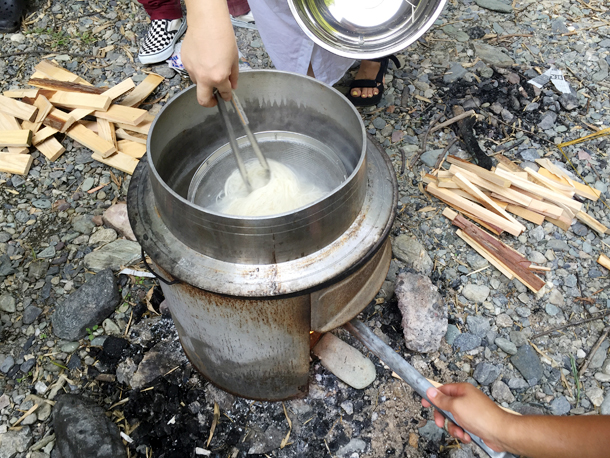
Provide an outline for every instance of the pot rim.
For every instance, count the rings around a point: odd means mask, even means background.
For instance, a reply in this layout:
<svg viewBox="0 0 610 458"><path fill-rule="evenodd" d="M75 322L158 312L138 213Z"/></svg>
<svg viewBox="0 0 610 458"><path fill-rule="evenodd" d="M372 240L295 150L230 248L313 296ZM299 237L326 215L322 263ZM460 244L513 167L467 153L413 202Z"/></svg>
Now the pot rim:
<svg viewBox="0 0 610 458"><path fill-rule="evenodd" d="M366 160L367 140L365 127L361 116L354 105L338 90L314 78L296 73L271 69L257 69L243 72L242 77L248 74L269 73L280 73L304 78L316 83L326 90L330 90L340 97L349 106L361 128L361 149L359 159L352 172L345 180L326 195L299 208L286 212L262 216L247 216L231 215L214 211L206 207L202 207L191 202L174 191L158 173L151 154L153 135L157 123L173 101L190 91L196 91L196 84L191 85L173 96L164 106L155 117L150 128L150 133L147 138L147 159L149 171L162 186L172 197L197 210L221 218L225 218L228 224L232 221L271 221L290 215L296 214L322 202L336 194L345 187L350 185ZM243 101L243 95L239 96Z"/></svg>

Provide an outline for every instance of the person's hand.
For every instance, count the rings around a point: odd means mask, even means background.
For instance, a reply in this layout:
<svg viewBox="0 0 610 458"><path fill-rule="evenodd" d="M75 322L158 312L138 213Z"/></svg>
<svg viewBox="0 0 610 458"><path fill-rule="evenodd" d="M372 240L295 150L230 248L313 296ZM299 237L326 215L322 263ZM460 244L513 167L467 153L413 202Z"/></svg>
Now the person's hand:
<svg viewBox="0 0 610 458"><path fill-rule="evenodd" d="M426 393L429 399L439 408L452 413L457 422L467 430L480 437L489 447L498 452L507 450L502 441L502 431L510 420L511 415L501 409L483 393L469 383L443 385L438 388L429 388ZM447 430L451 435L466 443L472 442L470 436L449 420ZM445 424L445 418L435 409L434 414L435 424L442 429ZM430 403L423 399L421 404L425 407L430 407Z"/></svg>
<svg viewBox="0 0 610 458"><path fill-rule="evenodd" d="M203 106L212 107L216 105L216 100L213 93L215 87L225 101L229 101L231 97L231 90L237 88L238 75L239 71L238 52L233 29L225 0L211 0L207 2L187 2L187 14L188 28L182 45L181 54L182 61L191 79L197 86L197 100ZM204 11L202 7L204 3L206 7Z"/></svg>

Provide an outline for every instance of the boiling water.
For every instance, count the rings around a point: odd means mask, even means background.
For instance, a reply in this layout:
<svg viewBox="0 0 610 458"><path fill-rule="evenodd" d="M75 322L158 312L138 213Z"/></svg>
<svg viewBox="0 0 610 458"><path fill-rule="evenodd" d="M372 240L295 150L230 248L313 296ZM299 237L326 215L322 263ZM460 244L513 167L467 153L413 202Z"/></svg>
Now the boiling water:
<svg viewBox="0 0 610 458"><path fill-rule="evenodd" d="M213 209L221 213L238 216L265 216L288 212L307 205L323 197L328 191L298 176L292 169L281 163L273 160L268 160L271 175L267 184L266 171L257 159L246 162L246 169L253 191L249 193L238 169L234 170L232 174L226 180L223 191L219 194Z"/></svg>

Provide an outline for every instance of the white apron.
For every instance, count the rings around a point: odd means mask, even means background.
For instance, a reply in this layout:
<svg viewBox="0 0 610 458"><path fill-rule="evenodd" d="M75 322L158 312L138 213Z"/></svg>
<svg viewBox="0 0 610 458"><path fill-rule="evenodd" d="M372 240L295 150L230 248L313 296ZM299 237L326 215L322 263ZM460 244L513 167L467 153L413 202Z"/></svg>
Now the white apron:
<svg viewBox="0 0 610 458"><path fill-rule="evenodd" d="M353 64L354 60L338 56L320 47L307 37L298 25L291 12L286 0L248 0L266 50L278 70L288 71L306 75L310 62L316 79L330 85L335 84Z"/></svg>

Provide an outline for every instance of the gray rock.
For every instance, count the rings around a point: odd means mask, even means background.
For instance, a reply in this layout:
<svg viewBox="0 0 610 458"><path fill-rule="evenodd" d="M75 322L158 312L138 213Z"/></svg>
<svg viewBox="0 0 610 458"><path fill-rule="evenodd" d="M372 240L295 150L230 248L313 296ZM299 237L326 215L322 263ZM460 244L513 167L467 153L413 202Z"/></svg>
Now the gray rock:
<svg viewBox="0 0 610 458"><path fill-rule="evenodd" d="M470 38L468 34L459 28L451 24L449 24L442 27L443 31L452 38L459 42L467 42Z"/></svg>
<svg viewBox="0 0 610 458"><path fill-rule="evenodd" d="M473 374L473 378L482 385L488 385L496 380L500 373L500 369L496 366L487 362L482 362L477 365Z"/></svg>
<svg viewBox="0 0 610 458"><path fill-rule="evenodd" d="M436 286L434 286L429 278L421 275L410 273L401 273L397 278L395 293L398 300L398 306L402 314L402 323L406 346L411 350L423 353L439 350L441 340L447 331L448 314L446 305Z"/></svg>
<svg viewBox="0 0 610 458"><path fill-rule="evenodd" d="M598 62L599 67L599 71L595 73L591 76L591 79L595 82L599 82L604 80L608 78L609 72L609 65L605 60L601 59Z"/></svg>
<svg viewBox="0 0 610 458"><path fill-rule="evenodd" d="M493 11L503 13L512 13L513 9L511 4L504 3L499 0L475 0L476 4L481 7Z"/></svg>
<svg viewBox="0 0 610 458"><path fill-rule="evenodd" d="M458 351L466 352L475 349L481 345L481 337L468 333L462 333L456 337L453 343L453 347Z"/></svg>
<svg viewBox="0 0 610 458"><path fill-rule="evenodd" d="M480 58L484 62L490 65L494 65L500 67L509 67L515 64L515 62L511 57L506 54L502 48L496 47L482 43L475 42L474 45L476 56Z"/></svg>
<svg viewBox="0 0 610 458"><path fill-rule="evenodd" d="M462 295L467 299L477 303L481 303L486 300L489 295L490 291L489 287L482 285L477 285L469 283L462 289Z"/></svg>
<svg viewBox="0 0 610 458"><path fill-rule="evenodd" d="M522 375L527 382L532 386L539 384L543 375L543 367L537 354L530 345L524 345L519 348L517 353L510 358L512 363Z"/></svg>
<svg viewBox="0 0 610 458"><path fill-rule="evenodd" d="M103 221L105 225L113 229L129 240L136 241L136 238L131 227L129 222L126 203L122 202L111 206L103 213Z"/></svg>
<svg viewBox="0 0 610 458"><path fill-rule="evenodd" d="M423 163L430 167L434 167L435 164L441 154L443 153L444 149L436 149L432 150L429 150L422 154L421 158L420 158Z"/></svg>
<svg viewBox="0 0 610 458"><path fill-rule="evenodd" d="M594 369L601 368L606 358L608 350L610 347L610 342L606 339L605 339L592 357L588 368Z"/></svg>
<svg viewBox="0 0 610 458"><path fill-rule="evenodd" d="M383 129L386 125L387 124L385 120L381 117L378 117L373 120L373 126L377 129Z"/></svg>
<svg viewBox="0 0 610 458"><path fill-rule="evenodd" d="M137 370L131 379L131 386L135 389L140 389L160 376L164 375L170 370L178 366L183 364L187 361L179 341L165 342L161 341L148 351L140 363Z"/></svg>
<svg viewBox="0 0 610 458"><path fill-rule="evenodd" d="M474 452L473 448L476 449L477 447L470 444L465 444L461 443L459 448L452 448L449 452L449 458L478 458L482 455Z"/></svg>
<svg viewBox="0 0 610 458"><path fill-rule="evenodd" d="M47 209L51 208L52 204L50 200L46 199L39 199L32 201L32 205L36 208L41 209Z"/></svg>
<svg viewBox="0 0 610 458"><path fill-rule="evenodd" d="M120 437L118 428L105 414L105 410L99 406L77 395L63 395L58 399L53 412L53 426L56 437L55 447L60 454L62 458L80 458L84 457L101 458L125 458L127 454Z"/></svg>
<svg viewBox="0 0 610 458"><path fill-rule="evenodd" d="M72 228L77 232L88 235L92 232L92 229L96 226L92 221L92 217L85 215L81 216L74 217L72 224Z"/></svg>
<svg viewBox="0 0 610 458"><path fill-rule="evenodd" d="M5 374L14 366L15 362L13 356L9 355L4 358L4 359L0 364L0 372L5 373Z"/></svg>
<svg viewBox="0 0 610 458"><path fill-rule="evenodd" d="M49 259L54 258L56 254L56 250L54 246L49 246L38 253L37 257L41 259Z"/></svg>
<svg viewBox="0 0 610 458"><path fill-rule="evenodd" d="M528 339L528 335L527 337L523 332L519 331L510 331L509 335L511 340L517 347L521 347L521 346L526 344Z"/></svg>
<svg viewBox="0 0 610 458"><path fill-rule="evenodd" d="M550 294L549 297L549 302L554 305L558 306L562 306L564 303L564 298L561 292L557 289L553 289Z"/></svg>
<svg viewBox="0 0 610 458"><path fill-rule="evenodd" d="M22 319L24 324L28 325L34 322L42 312L43 311L39 308L35 306L31 305L26 308L23 313L23 317Z"/></svg>
<svg viewBox="0 0 610 458"><path fill-rule="evenodd" d="M109 268L116 271L122 267L130 265L141 259L141 248L138 243L122 239L119 239L104 246L100 249L87 254L84 259L85 266L92 271L97 272Z"/></svg>
<svg viewBox="0 0 610 458"><path fill-rule="evenodd" d="M545 310L547 314L551 316L555 316L562 311L557 307L554 305L550 303L547 303L545 307Z"/></svg>
<svg viewBox="0 0 610 458"><path fill-rule="evenodd" d="M117 285L111 270L107 268L91 278L77 290L69 295L61 304L57 306L52 316L53 330L56 336L71 341L80 339L87 334L86 329L98 324L112 313L120 301L120 297Z"/></svg>
<svg viewBox="0 0 610 458"><path fill-rule="evenodd" d="M550 409L553 415L566 415L572 408L565 396L560 396L551 401L550 405Z"/></svg>
<svg viewBox="0 0 610 458"><path fill-rule="evenodd" d="M94 178L90 177L87 177L83 182L81 189L83 192L87 192L88 191L93 187L94 183Z"/></svg>
<svg viewBox="0 0 610 458"><path fill-rule="evenodd" d="M266 454L280 447L282 441L286 435L286 431L281 431L274 425L270 425L264 432L257 430L253 430L254 432L250 440L251 445L248 451L248 454Z"/></svg>
<svg viewBox="0 0 610 458"><path fill-rule="evenodd" d="M342 458L344 457L346 458L350 457L354 453L361 453L365 451L367 445L365 441L359 438L353 438L345 445L337 450L336 455Z"/></svg>
<svg viewBox="0 0 610 458"><path fill-rule="evenodd" d="M15 304L16 302L13 296L7 293L6 294L2 294L0 297L0 310L5 312L8 313L14 313L16 310L16 306Z"/></svg>
<svg viewBox="0 0 610 458"><path fill-rule="evenodd" d="M131 378L136 371L138 367L135 363L132 358L127 358L119 364L116 371L117 382L122 383L129 386L131 382Z"/></svg>
<svg viewBox="0 0 610 458"><path fill-rule="evenodd" d="M548 111L541 117L541 121L538 123L538 127L543 130L547 130L552 128L556 125L555 124L557 118L557 114L555 112L549 111Z"/></svg>
<svg viewBox="0 0 610 458"><path fill-rule="evenodd" d="M15 271L13 267L12 268L12 263L10 258L8 255L4 254L5 255L0 255L0 277L1 277L13 274Z"/></svg>
<svg viewBox="0 0 610 458"><path fill-rule="evenodd" d="M564 109L570 111L579 107L579 101L576 95L571 94L562 94L559 100L559 102Z"/></svg>
<svg viewBox="0 0 610 458"><path fill-rule="evenodd" d="M523 378L519 377L514 377L509 380L508 385L511 390L515 390L522 391L527 389L531 387L529 385Z"/></svg>
<svg viewBox="0 0 610 458"><path fill-rule="evenodd" d="M515 398L510 389L505 383L500 380L498 380L493 383L491 390L492 396L500 403L505 402L509 404L515 401Z"/></svg>
<svg viewBox="0 0 610 458"><path fill-rule="evenodd" d="M551 22L551 29L553 33L559 34L568 33L569 31L565 24L564 20L558 19L556 19Z"/></svg>
<svg viewBox="0 0 610 458"><path fill-rule="evenodd" d="M517 346L512 342L502 337L499 337L495 339L495 344L502 350L506 353L510 355L513 355L517 353Z"/></svg>
<svg viewBox="0 0 610 458"><path fill-rule="evenodd" d="M462 78L467 72L467 70L463 68L461 64L457 63L452 63L450 69L444 74L443 78L443 82L448 84L456 81Z"/></svg>
<svg viewBox="0 0 610 458"><path fill-rule="evenodd" d="M481 256L477 253L471 253L473 252L466 254L466 260L469 265L474 269L476 270L481 269L485 267L489 264L489 261Z"/></svg>
<svg viewBox="0 0 610 458"><path fill-rule="evenodd" d="M604 400L600 406L600 413L603 415L610 415L610 393L606 393Z"/></svg>
<svg viewBox="0 0 610 458"><path fill-rule="evenodd" d="M436 443L441 441L446 433L445 431L437 426L433 420L428 420L426 424L418 430L420 436L429 441L435 442Z"/></svg>
<svg viewBox="0 0 610 458"><path fill-rule="evenodd" d="M36 280L44 277L48 271L49 265L49 261L38 260L31 263L29 267L28 274L28 278L32 280Z"/></svg>
<svg viewBox="0 0 610 458"><path fill-rule="evenodd" d="M460 333L459 329L455 325L449 324L445 335L445 339L448 345L453 345L454 342L457 337Z"/></svg>
<svg viewBox="0 0 610 458"><path fill-rule="evenodd" d="M425 275L430 275L432 271L433 262L424 247L416 238L403 234L401 234L393 240L392 247L394 256L405 263L407 267L411 268Z"/></svg>
<svg viewBox="0 0 610 458"><path fill-rule="evenodd" d="M480 337L484 337L491 328L489 321L489 319L479 316L471 315L467 317L467 321L468 327L471 333Z"/></svg>
<svg viewBox="0 0 610 458"><path fill-rule="evenodd" d="M106 244L112 242L117 239L117 234L115 230L109 228L105 228L99 230L92 234L89 240L89 245Z"/></svg>
<svg viewBox="0 0 610 458"><path fill-rule="evenodd" d="M0 458L13 458L19 456L24 456L30 445L32 444L33 440L32 432L28 426L24 426L20 431L9 431L3 434L0 434ZM24 455L17 455L19 454L24 454Z"/></svg>
<svg viewBox="0 0 610 458"><path fill-rule="evenodd" d="M521 157L526 161L530 161L533 162L538 159L540 159L540 154L534 149L529 148L531 149L526 149L520 152Z"/></svg>

